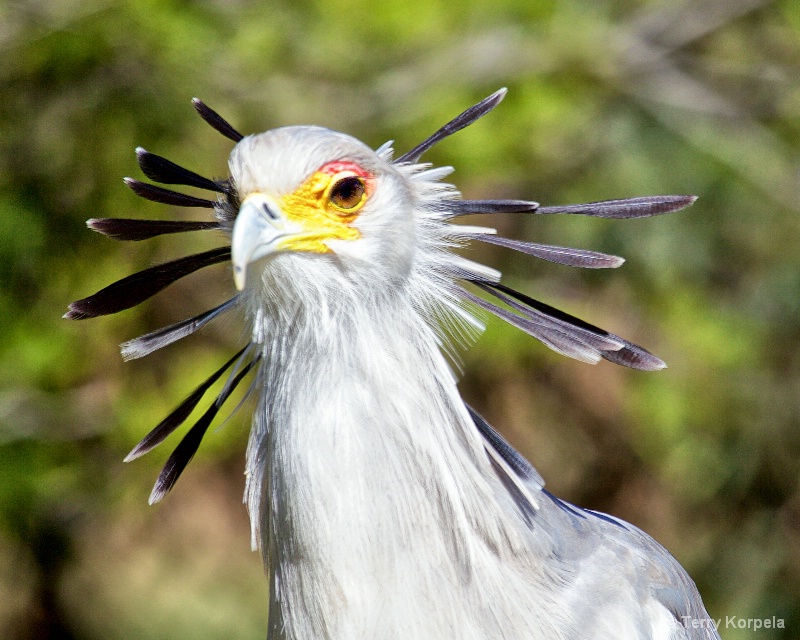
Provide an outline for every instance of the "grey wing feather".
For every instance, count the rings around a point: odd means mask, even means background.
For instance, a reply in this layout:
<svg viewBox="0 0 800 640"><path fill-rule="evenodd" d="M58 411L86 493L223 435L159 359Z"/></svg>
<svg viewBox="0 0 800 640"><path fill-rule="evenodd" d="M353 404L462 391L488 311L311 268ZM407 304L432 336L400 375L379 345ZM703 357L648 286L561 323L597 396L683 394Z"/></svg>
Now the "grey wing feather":
<svg viewBox="0 0 800 640"><path fill-rule="evenodd" d="M518 477L535 490L541 490L545 483L541 476L527 459L520 454L479 414L471 406L466 405L474 424L485 440L485 444L498 454Z"/></svg>
<svg viewBox="0 0 800 640"><path fill-rule="evenodd" d="M583 579L588 582L602 581L615 572L630 582L644 600L652 598L675 618L673 640L719 640L719 634L707 613L694 583L685 571L664 547L638 528L610 515L582 508L560 499L544 489L544 481L536 469L503 438L487 421L470 406L466 405L475 426L481 435L492 466L529 527L542 529L555 535L562 558L585 574ZM607 564L609 553L614 559L614 567Z"/></svg>

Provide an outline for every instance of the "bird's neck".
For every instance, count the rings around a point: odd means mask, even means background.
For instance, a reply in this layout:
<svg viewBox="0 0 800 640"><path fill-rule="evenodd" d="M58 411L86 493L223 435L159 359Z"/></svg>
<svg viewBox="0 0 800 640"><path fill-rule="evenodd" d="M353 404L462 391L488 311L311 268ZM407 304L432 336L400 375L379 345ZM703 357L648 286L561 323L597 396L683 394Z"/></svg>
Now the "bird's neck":
<svg viewBox="0 0 800 640"><path fill-rule="evenodd" d="M409 300L398 294L373 305L360 299L315 306L323 315L312 317L298 304L291 315L278 318L264 312L260 334L265 359L262 382L265 392L255 420L248 460L248 500L272 579L272 623L302 620L313 637L328 637L330 624L337 628L336 637L360 637L355 629L378 629L392 621L350 620L345 612L361 611L361 615L386 615L381 600L387 582L417 603L457 588L471 580L473 554L505 546L511 549L520 543L511 532L499 530L497 482L433 332ZM392 605L392 615L414 615L412 611ZM348 636L347 621L357 625Z"/></svg>

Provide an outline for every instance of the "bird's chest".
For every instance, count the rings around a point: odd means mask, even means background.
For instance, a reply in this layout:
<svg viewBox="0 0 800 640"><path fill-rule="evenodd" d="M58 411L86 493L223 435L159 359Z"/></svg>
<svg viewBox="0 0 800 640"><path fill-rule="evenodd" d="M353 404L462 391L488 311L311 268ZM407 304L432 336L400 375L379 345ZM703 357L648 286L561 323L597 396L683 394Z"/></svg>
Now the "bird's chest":
<svg viewBox="0 0 800 640"><path fill-rule="evenodd" d="M422 371L407 371L396 362L379 364L372 355L371 366L349 368L345 377L331 377L329 370L299 378L290 403L277 399L269 410L273 441L270 484L277 499L271 502L273 594L281 601L272 610L281 612L285 623L300 629L296 637L395 637L397 628L426 637L416 625L429 624L437 609L445 612L447 629L460 614L460 605L441 606L442 594L461 594L470 579L469 540L464 540L463 499L453 495L452 456L460 457L452 443L444 448L438 441L448 419L447 405L435 392L441 385L435 380L426 380Z"/></svg>
<svg viewBox="0 0 800 640"><path fill-rule="evenodd" d="M275 440L273 472L287 498L275 506L281 510L278 521L287 524L278 534L291 538L304 557L324 559L326 565L338 566L337 575L360 573L359 580L365 580L369 574L396 571L393 566L421 535L431 536L438 527L438 496L442 491L436 469L440 463L431 438L418 437L417 430L441 428L442 419L419 389L409 388L419 386L398 377L391 386L388 381L355 375L352 369L346 381L307 378L294 406L287 411L286 420L274 428L284 430Z"/></svg>
<svg viewBox="0 0 800 640"><path fill-rule="evenodd" d="M295 342L265 352L265 358L281 358L264 369L274 376L264 380L263 446L252 446L248 469L265 474L264 541L271 572L271 638L483 638L496 636L497 620L504 619L508 637L526 637L517 630L530 628L531 620L514 618L520 601L529 602L531 576L527 539L517 512L497 496L502 490L433 336L392 320L405 315L391 312L380 322L331 323L333 340L320 340L314 332L298 330Z"/></svg>

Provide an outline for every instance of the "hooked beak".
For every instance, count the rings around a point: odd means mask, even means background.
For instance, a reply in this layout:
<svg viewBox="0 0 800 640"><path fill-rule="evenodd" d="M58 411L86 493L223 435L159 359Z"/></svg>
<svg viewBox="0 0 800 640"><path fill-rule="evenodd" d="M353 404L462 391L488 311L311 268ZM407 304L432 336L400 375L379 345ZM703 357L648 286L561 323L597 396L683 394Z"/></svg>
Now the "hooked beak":
<svg viewBox="0 0 800 640"><path fill-rule="evenodd" d="M284 249L281 239L302 233L303 229L298 225L288 220L276 200L262 193L254 193L247 196L242 203L233 228L231 246L234 281L238 290L242 290L245 284L248 265L264 257Z"/></svg>

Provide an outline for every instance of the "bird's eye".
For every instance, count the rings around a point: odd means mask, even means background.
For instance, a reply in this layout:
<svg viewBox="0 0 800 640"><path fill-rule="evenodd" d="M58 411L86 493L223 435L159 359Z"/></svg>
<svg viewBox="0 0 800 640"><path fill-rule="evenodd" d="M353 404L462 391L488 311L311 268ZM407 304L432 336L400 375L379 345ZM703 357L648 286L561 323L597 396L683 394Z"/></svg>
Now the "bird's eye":
<svg viewBox="0 0 800 640"><path fill-rule="evenodd" d="M354 175L348 175L335 182L330 190L328 198L330 203L336 208L345 212L351 212L357 209L364 202L365 196L365 184L362 177Z"/></svg>

